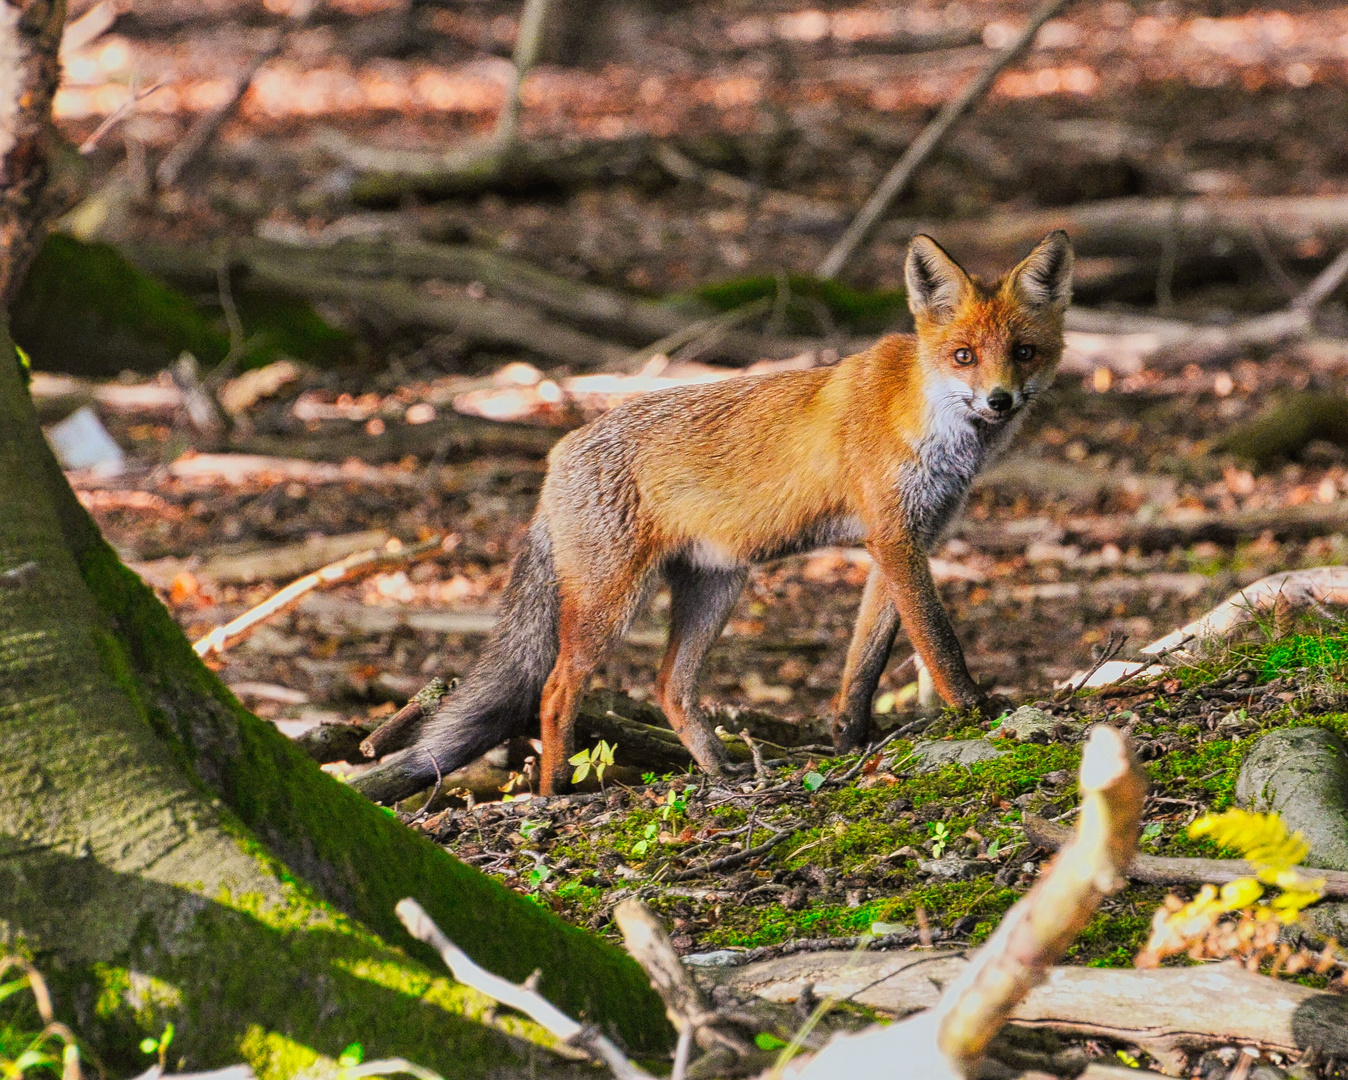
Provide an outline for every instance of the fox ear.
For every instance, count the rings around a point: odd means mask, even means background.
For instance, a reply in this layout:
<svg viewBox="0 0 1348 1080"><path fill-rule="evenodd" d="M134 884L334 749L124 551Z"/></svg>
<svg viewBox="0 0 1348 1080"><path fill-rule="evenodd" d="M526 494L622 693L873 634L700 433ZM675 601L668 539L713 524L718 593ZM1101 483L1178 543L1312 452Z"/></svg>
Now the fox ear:
<svg viewBox="0 0 1348 1080"><path fill-rule="evenodd" d="M938 323L946 321L953 316L963 296L973 287L965 271L930 237L920 234L911 241L907 255L905 270L909 307L915 317L927 319Z"/></svg>
<svg viewBox="0 0 1348 1080"><path fill-rule="evenodd" d="M1066 308L1071 298L1074 255L1070 239L1064 230L1056 230L1040 241L1034 249L1008 276L1008 287L1027 305L1034 308Z"/></svg>

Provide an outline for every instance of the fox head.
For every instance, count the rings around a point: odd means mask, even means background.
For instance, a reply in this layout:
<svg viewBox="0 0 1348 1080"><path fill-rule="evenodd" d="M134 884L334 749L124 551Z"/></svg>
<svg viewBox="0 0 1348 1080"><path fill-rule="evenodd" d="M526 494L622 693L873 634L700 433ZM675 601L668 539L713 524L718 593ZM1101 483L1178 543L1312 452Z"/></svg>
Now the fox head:
<svg viewBox="0 0 1348 1080"><path fill-rule="evenodd" d="M1068 235L1060 229L1046 236L1020 264L991 285L970 276L930 237L918 234L909 245L905 270L910 307L916 322L918 356L929 402L949 419L959 417L997 428L1015 417L1050 385L1063 350L1064 313L1070 301L1074 252Z"/></svg>

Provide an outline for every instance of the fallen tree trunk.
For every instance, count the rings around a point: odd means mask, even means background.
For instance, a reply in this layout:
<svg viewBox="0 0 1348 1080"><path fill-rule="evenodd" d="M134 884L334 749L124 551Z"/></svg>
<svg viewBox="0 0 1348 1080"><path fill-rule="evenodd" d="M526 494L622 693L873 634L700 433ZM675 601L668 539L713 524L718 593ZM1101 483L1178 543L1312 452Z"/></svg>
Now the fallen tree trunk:
<svg viewBox="0 0 1348 1080"><path fill-rule="evenodd" d="M1348 1055L1348 998L1248 972L1234 962L1194 967L1145 970L1057 967L1013 1009L1010 1022L1077 1035L1109 1038L1140 1047L1172 1062L1177 1053L1237 1042L1289 1054L1313 1048L1322 1055ZM835 951L797 954L734 968L697 968L694 973L705 989L724 984L738 993L777 1002L833 997L901 1017L936 1006L941 990L965 973L970 962L963 953L895 952L860 954Z"/></svg>
<svg viewBox="0 0 1348 1080"><path fill-rule="evenodd" d="M306 276L327 277L333 274L357 278L437 279L460 282L480 282L493 292L586 327L601 328L636 345L663 337L695 322L705 312L679 310L666 305L550 273L525 261L480 247L399 240L343 240L329 244L304 246L257 238L234 239L223 256L232 268L250 273L257 264L266 275L278 264L302 269ZM198 246L126 241L119 248L129 261L148 272L177 281L214 289L221 253Z"/></svg>
<svg viewBox="0 0 1348 1080"><path fill-rule="evenodd" d="M1166 244L1178 241L1183 249L1209 251L1216 247L1223 254L1239 253L1259 256L1251 225L1256 223L1271 244L1291 247L1308 240L1317 240L1334 249L1348 243L1348 195L1237 198L1175 197L1120 198L1040 210L995 213L985 218L939 222L920 220L891 221L882 228L887 239L905 240L918 232L929 231L954 248L968 248L999 254L1025 248L1056 228L1069 231L1079 256L1159 254Z"/></svg>
<svg viewBox="0 0 1348 1080"><path fill-rule="evenodd" d="M1132 880L1157 885L1222 885L1236 880L1255 876L1256 870L1246 860L1151 856L1140 853L1132 860L1124 874ZM1023 817L1024 832L1030 841L1047 850L1056 850L1071 839L1072 830L1045 820L1027 812ZM1348 898L1348 871L1316 870L1313 876L1323 880L1323 895L1328 898Z"/></svg>

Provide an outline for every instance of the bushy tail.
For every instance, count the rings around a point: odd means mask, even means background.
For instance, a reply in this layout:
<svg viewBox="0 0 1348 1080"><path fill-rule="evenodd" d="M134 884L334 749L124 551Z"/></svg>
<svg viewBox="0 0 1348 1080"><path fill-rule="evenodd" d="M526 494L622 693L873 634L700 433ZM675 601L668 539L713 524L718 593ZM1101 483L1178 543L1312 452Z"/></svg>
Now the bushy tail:
<svg viewBox="0 0 1348 1080"><path fill-rule="evenodd" d="M537 515L530 526L526 547L516 558L502 599L499 621L477 663L460 685L423 724L415 743L354 780L352 786L376 802L393 802L433 783L437 774L448 774L511 737L529 733L537 717L542 690L558 655L558 594L549 534L545 522Z"/></svg>

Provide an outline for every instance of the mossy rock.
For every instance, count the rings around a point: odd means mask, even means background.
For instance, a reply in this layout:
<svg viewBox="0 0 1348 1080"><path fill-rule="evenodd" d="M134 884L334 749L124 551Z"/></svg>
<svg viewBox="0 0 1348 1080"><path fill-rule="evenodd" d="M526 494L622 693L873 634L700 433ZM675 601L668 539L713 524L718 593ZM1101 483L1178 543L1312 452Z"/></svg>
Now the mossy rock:
<svg viewBox="0 0 1348 1080"><path fill-rule="evenodd" d="M48 237L30 269L11 311L11 332L38 369L94 377L110 376L126 370L148 373L161 370L186 350L208 368L226 357L230 341L219 314L203 309L188 295L135 267L111 246L56 234ZM352 336L329 325L304 302L263 293L241 292L235 299L248 346L241 367L261 366L284 355L312 362L339 362L352 356Z"/></svg>
<svg viewBox="0 0 1348 1080"><path fill-rule="evenodd" d="M48 237L32 265L11 310L11 332L38 369L96 377L114 375L123 370L150 372L162 369L184 351L192 352L205 366L219 362L228 353L228 336L213 327L189 298L134 268L112 247L57 234Z"/></svg>

